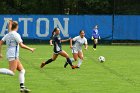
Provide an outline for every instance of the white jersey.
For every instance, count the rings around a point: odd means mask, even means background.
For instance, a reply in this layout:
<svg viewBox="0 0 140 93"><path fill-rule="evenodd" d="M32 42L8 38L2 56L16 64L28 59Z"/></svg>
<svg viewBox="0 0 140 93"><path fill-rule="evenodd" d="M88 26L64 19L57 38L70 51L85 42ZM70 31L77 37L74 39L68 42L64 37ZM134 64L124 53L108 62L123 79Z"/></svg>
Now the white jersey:
<svg viewBox="0 0 140 93"><path fill-rule="evenodd" d="M3 37L2 40L3 41L5 42L6 40L7 50L7 54L6 52L7 58L18 58L19 56L19 43L23 42L20 35L15 31L11 31Z"/></svg>
<svg viewBox="0 0 140 93"><path fill-rule="evenodd" d="M73 41L75 41L75 45L74 43L73 48L76 49L81 50L82 49L82 45L85 44L87 44L87 39L85 37L81 38L80 36L77 36L73 38Z"/></svg>

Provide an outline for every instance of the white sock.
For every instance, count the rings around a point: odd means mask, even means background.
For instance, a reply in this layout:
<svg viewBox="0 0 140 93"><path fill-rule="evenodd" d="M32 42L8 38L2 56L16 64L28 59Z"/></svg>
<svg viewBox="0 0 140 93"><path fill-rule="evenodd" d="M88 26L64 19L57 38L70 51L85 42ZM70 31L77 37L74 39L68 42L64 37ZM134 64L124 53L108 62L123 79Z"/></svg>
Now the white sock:
<svg viewBox="0 0 140 93"><path fill-rule="evenodd" d="M25 79L25 70L23 68L19 73L19 78L20 84L23 83L24 85Z"/></svg>
<svg viewBox="0 0 140 93"><path fill-rule="evenodd" d="M13 76L15 75L13 71L10 70L5 68L0 68L0 74L3 74Z"/></svg>
<svg viewBox="0 0 140 93"><path fill-rule="evenodd" d="M79 59L78 62L78 66L79 68L82 63L82 59Z"/></svg>
<svg viewBox="0 0 140 93"><path fill-rule="evenodd" d="M74 58L70 58L71 62L74 62L75 61Z"/></svg>

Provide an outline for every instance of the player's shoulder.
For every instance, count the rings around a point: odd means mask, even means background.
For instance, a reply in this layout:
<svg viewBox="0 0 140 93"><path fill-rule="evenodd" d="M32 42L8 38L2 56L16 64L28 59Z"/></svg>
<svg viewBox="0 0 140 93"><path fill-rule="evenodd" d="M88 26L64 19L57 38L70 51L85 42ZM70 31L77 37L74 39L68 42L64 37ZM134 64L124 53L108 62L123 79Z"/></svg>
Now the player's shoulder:
<svg viewBox="0 0 140 93"><path fill-rule="evenodd" d="M18 33L17 32L17 31L13 31L11 32L14 37L15 38L19 38L17 39L21 38L20 34Z"/></svg>
<svg viewBox="0 0 140 93"><path fill-rule="evenodd" d="M53 38L55 40L61 37L58 35L54 35Z"/></svg>
<svg viewBox="0 0 140 93"><path fill-rule="evenodd" d="M11 33L15 36L20 36L20 34L15 31L14 31Z"/></svg>
<svg viewBox="0 0 140 93"><path fill-rule="evenodd" d="M80 39L80 36L75 36L73 39L74 41Z"/></svg>
<svg viewBox="0 0 140 93"><path fill-rule="evenodd" d="M8 33L3 36L5 37L9 36L8 35Z"/></svg>
<svg viewBox="0 0 140 93"><path fill-rule="evenodd" d="M55 34L55 35L52 36L55 37L60 36L58 35Z"/></svg>
<svg viewBox="0 0 140 93"><path fill-rule="evenodd" d="M5 41L6 37L7 39L8 34L5 34L1 40L4 41Z"/></svg>
<svg viewBox="0 0 140 93"><path fill-rule="evenodd" d="M15 31L10 31L9 34L17 34L17 32Z"/></svg>
<svg viewBox="0 0 140 93"><path fill-rule="evenodd" d="M85 38L84 36L84 40L87 40L86 36Z"/></svg>
<svg viewBox="0 0 140 93"><path fill-rule="evenodd" d="M80 36L76 36L75 38L80 38Z"/></svg>

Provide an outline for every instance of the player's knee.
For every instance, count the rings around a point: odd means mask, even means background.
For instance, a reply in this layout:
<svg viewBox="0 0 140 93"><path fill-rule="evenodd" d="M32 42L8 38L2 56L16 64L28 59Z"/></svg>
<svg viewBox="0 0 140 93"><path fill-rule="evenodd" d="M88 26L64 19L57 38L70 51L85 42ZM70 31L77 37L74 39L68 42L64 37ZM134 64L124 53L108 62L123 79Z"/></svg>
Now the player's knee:
<svg viewBox="0 0 140 93"><path fill-rule="evenodd" d="M15 74L15 70L8 69L10 70L6 73L8 73L12 76L16 75Z"/></svg>
<svg viewBox="0 0 140 93"><path fill-rule="evenodd" d="M11 76L14 76L15 74L12 70L11 72Z"/></svg>
<svg viewBox="0 0 140 93"><path fill-rule="evenodd" d="M70 58L68 54L66 52L63 56L66 58Z"/></svg>
<svg viewBox="0 0 140 93"><path fill-rule="evenodd" d="M96 44L97 44L97 42L93 42Z"/></svg>
<svg viewBox="0 0 140 93"><path fill-rule="evenodd" d="M66 55L66 59L71 57L67 56Z"/></svg>
<svg viewBox="0 0 140 93"><path fill-rule="evenodd" d="M52 58L49 60L54 61L56 60L56 58Z"/></svg>
<svg viewBox="0 0 140 93"><path fill-rule="evenodd" d="M25 74L25 69L23 69L19 72Z"/></svg>
<svg viewBox="0 0 140 93"><path fill-rule="evenodd" d="M14 76L16 71L15 69L10 69L11 76Z"/></svg>
<svg viewBox="0 0 140 93"><path fill-rule="evenodd" d="M70 58L68 54L67 55L66 53L65 58Z"/></svg>
<svg viewBox="0 0 140 93"><path fill-rule="evenodd" d="M81 60L85 59L83 58L85 57L80 57Z"/></svg>
<svg viewBox="0 0 140 93"><path fill-rule="evenodd" d="M67 59L71 58L68 56L70 55L68 55L63 56Z"/></svg>
<svg viewBox="0 0 140 93"><path fill-rule="evenodd" d="M76 58L73 60L77 61L79 59Z"/></svg>

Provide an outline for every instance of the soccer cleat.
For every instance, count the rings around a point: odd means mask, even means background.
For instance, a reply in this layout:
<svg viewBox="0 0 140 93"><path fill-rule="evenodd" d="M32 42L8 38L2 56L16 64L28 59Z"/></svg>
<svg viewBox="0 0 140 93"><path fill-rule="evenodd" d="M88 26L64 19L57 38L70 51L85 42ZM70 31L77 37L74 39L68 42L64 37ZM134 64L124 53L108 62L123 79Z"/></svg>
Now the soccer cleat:
<svg viewBox="0 0 140 93"><path fill-rule="evenodd" d="M81 67L75 66L75 68L79 68Z"/></svg>
<svg viewBox="0 0 140 93"><path fill-rule="evenodd" d="M77 68L75 66L71 66L72 70L73 69Z"/></svg>
<svg viewBox="0 0 140 93"><path fill-rule="evenodd" d="M93 48L94 51L96 51L96 48Z"/></svg>
<svg viewBox="0 0 140 93"><path fill-rule="evenodd" d="M45 62L43 62L40 67L41 68L42 68L46 65Z"/></svg>
<svg viewBox="0 0 140 93"><path fill-rule="evenodd" d="M31 90L27 88L24 86L20 88L20 92L23 93L29 93Z"/></svg>
<svg viewBox="0 0 140 93"><path fill-rule="evenodd" d="M67 61L66 63L65 61L64 68L66 68L68 64Z"/></svg>

